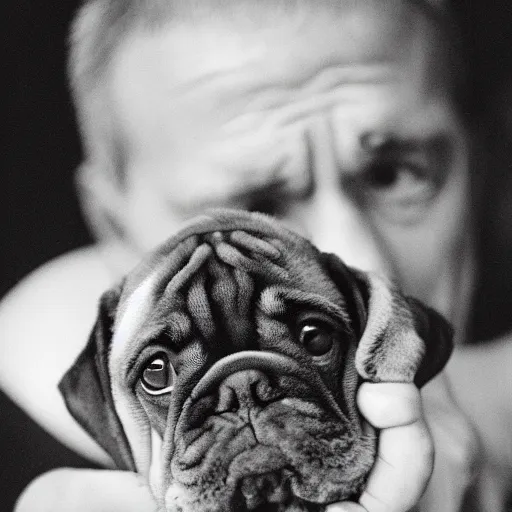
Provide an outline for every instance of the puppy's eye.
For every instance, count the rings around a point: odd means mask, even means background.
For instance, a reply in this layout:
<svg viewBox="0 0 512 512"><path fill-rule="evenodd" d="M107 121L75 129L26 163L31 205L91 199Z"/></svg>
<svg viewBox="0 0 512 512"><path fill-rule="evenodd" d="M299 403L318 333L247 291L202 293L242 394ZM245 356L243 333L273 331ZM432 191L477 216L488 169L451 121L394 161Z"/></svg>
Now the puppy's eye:
<svg viewBox="0 0 512 512"><path fill-rule="evenodd" d="M160 352L151 358L143 369L140 377L141 387L149 394L154 395L158 395L172 392L176 375L175 371L168 357L164 352Z"/></svg>
<svg viewBox="0 0 512 512"><path fill-rule="evenodd" d="M321 356L327 354L332 349L334 342L334 331L326 326L313 323L308 323L302 326L300 334L300 342L311 355L316 356Z"/></svg>

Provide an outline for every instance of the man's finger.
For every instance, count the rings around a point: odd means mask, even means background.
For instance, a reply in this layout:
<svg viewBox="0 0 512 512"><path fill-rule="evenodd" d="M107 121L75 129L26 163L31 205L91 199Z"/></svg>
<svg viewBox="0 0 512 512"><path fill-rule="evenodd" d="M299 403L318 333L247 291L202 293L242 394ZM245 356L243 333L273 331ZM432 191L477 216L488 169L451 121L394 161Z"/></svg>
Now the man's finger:
<svg viewBox="0 0 512 512"><path fill-rule="evenodd" d="M426 424L422 419L416 422L405 426L386 429L380 433L378 457L370 475L366 488L359 501L368 512L404 512L410 510L419 500L425 489L433 469L434 454L432 440Z"/></svg>
<svg viewBox="0 0 512 512"><path fill-rule="evenodd" d="M395 383L363 383L360 387L357 397L357 404L360 411L368 422L376 428L382 429L407 425L411 424L422 418L422 403L419 390L413 384Z"/></svg>
<svg viewBox="0 0 512 512"><path fill-rule="evenodd" d="M416 387L411 384L400 384L385 383L381 384L363 384L358 395L358 404L362 413L370 424L380 429L378 455L369 477L366 488L358 501L366 512L406 512L416 505L424 491L433 469L434 451L432 438L422 414L421 397Z"/></svg>

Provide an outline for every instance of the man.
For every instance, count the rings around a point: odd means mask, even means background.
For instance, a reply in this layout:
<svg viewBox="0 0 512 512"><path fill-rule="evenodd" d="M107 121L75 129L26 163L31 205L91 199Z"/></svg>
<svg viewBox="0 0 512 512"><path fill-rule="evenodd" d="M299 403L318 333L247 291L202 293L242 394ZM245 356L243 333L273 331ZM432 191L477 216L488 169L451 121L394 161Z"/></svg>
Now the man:
<svg viewBox="0 0 512 512"><path fill-rule="evenodd" d="M458 85L454 71L450 29L442 2L404 0L232 2L145 2L113 0L87 2L75 25L71 58L71 78L87 156L79 174L81 197L99 245L68 254L38 270L5 299L0 312L2 385L32 416L65 443L92 458L109 464L103 453L68 416L55 385L82 348L94 317L98 295L134 264L141 255L167 237L185 220L209 206L229 206L272 213L326 251L335 252L350 265L383 272L397 280L404 290L443 312L463 335L473 269L468 131L454 101ZM362 412L393 437L404 426L415 425L410 439L402 435L380 447L398 470L378 473L360 505L344 504L346 510L405 511L418 499L431 469L431 445L417 397L410 389L380 388L360 397ZM442 378L425 389L428 420L436 443L438 463L424 504L431 510L457 510L470 479L476 440L470 426L450 402ZM58 473L33 485L19 507L29 509L47 490L69 484L68 473ZM114 484L89 472L71 494L86 494ZM415 456L400 452L398 438Z"/></svg>

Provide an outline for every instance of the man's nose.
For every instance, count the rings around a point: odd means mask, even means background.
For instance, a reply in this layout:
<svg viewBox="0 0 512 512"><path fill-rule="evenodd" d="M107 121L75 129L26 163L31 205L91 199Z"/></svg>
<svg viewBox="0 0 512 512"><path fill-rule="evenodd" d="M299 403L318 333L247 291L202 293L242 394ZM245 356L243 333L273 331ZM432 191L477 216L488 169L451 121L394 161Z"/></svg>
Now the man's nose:
<svg viewBox="0 0 512 512"><path fill-rule="evenodd" d="M307 207L302 222L307 235L310 239L321 251L334 253L348 265L366 271L373 271L389 276L391 272L391 266L386 260L385 249L381 240L379 240L370 223L356 203L339 189L330 188L326 190L318 190Z"/></svg>
<svg viewBox="0 0 512 512"><path fill-rule="evenodd" d="M352 129L341 130L344 136L337 132L330 119L318 118L308 133L311 151L309 170L313 187L310 195L297 203L292 214L300 224L299 228L321 251L334 253L348 265L367 271L373 271L390 276L392 266L388 264L383 240L379 240L362 205L343 183L343 169L356 166L352 157L358 153L359 140Z"/></svg>

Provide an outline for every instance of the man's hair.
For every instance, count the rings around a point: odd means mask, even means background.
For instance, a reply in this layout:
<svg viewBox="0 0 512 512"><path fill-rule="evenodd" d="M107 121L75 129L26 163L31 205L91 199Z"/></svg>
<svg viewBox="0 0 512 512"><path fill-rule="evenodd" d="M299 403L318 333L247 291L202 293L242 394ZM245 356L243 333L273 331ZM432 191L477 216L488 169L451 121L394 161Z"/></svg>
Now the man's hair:
<svg viewBox="0 0 512 512"><path fill-rule="evenodd" d="M313 8L321 6L342 11L362 3L372 3L380 4L385 0L84 0L75 17L70 31L68 68L70 85L87 165L100 166L102 172L110 173L110 177L121 181L123 177L124 161L123 142L114 124L115 120L106 92L111 66L116 50L128 35L137 32L152 32L172 23L193 22L216 19L233 20L237 23L261 19L261 15L271 13L274 20L281 14L286 18L295 9L306 6ZM453 22L447 14L446 4L448 0L387 0L393 2L413 4L443 27L443 33L447 33L450 41L448 50L453 51ZM449 66L454 63L450 58Z"/></svg>

